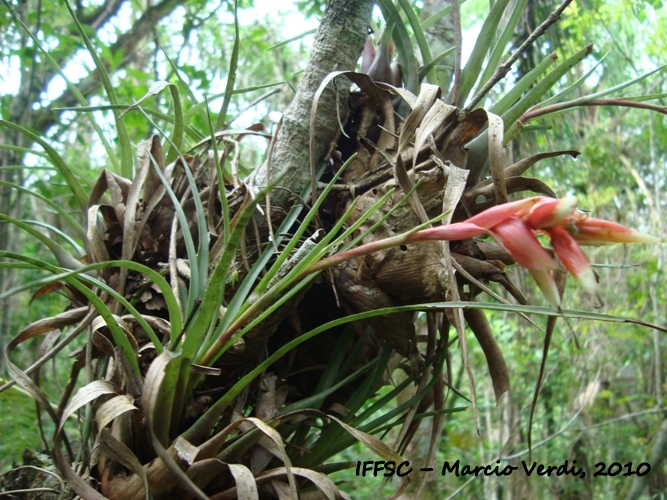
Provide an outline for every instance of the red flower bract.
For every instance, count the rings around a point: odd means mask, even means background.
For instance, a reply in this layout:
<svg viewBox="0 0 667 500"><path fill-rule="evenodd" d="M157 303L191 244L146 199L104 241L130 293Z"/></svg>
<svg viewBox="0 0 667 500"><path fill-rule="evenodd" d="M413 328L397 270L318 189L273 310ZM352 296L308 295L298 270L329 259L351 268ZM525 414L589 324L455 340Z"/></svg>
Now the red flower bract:
<svg viewBox="0 0 667 500"><path fill-rule="evenodd" d="M506 249L510 254L516 263L529 270L541 270L545 271L558 269L558 266L551 256L541 245L529 227L523 220L513 217L495 226L488 231L496 242Z"/></svg>
<svg viewBox="0 0 667 500"><path fill-rule="evenodd" d="M551 240L551 244L559 258L566 268L575 278L582 287L589 293L596 293L597 285L596 277L585 255L575 239L562 226L555 226L550 230Z"/></svg>
<svg viewBox="0 0 667 500"><path fill-rule="evenodd" d="M648 243L662 240L633 230L612 222L590 218L577 208L577 200L574 196L558 199L547 197L533 197L492 207L462 222L411 231L368 243L325 258L314 264L305 271L303 275L355 258L384 249L406 244L437 240L448 241L466 240L486 233L507 250L516 263L528 269L551 306L558 309L560 305L560 298L552 272L559 267L552 256L538 241L536 234L545 234L550 237L553 250L565 267L587 292L596 293L596 276L579 245L597 245L619 242L626 243L637 242Z"/></svg>
<svg viewBox="0 0 667 500"><path fill-rule="evenodd" d="M587 292L596 293L596 277L585 255L579 245L600 245L609 243L660 242L658 238L638 232L615 223L587 217L583 212L577 209L577 200L574 196L558 199L546 197L533 197L496 206L479 213L463 222L440 226L411 233L408 237L408 243L430 240L444 240L453 241L467 239L486 232L499 244L506 249L516 263L529 270L551 305L558 308L560 301L551 272L558 267L552 256L544 249L536 238L535 233L548 234L554 251L565 267Z"/></svg>

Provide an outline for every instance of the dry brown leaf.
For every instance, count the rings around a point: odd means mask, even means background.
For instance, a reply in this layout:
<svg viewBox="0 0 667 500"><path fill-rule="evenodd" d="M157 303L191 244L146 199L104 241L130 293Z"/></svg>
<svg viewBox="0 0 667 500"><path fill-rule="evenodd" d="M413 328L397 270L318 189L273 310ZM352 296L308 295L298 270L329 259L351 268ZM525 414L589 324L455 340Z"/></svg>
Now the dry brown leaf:
<svg viewBox="0 0 667 500"><path fill-rule="evenodd" d="M96 422L99 430L103 429L116 418L126 412L137 410L139 409L133 404L133 400L126 395L117 395L100 406L95 413Z"/></svg>

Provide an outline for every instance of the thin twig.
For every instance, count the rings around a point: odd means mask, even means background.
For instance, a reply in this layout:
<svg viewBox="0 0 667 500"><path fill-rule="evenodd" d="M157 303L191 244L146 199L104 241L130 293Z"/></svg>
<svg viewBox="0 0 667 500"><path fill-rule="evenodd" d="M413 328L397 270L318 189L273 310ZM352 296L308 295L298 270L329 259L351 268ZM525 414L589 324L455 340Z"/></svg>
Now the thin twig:
<svg viewBox="0 0 667 500"><path fill-rule="evenodd" d="M272 159L277 136L283 123L283 117L281 117L272 136L267 153L266 166L266 182L268 186L270 183L270 176L272 164ZM270 192L268 190L265 198L266 210L266 217L270 240L272 243L276 252L279 250L276 245L271 216L271 203Z"/></svg>
<svg viewBox="0 0 667 500"><path fill-rule="evenodd" d="M451 93L451 97L450 101L452 105L456 105L457 103L460 86L461 74L462 44L462 37L460 13L460 6L458 0L451 0L455 40L455 56L454 81Z"/></svg>
<svg viewBox="0 0 667 500"><path fill-rule="evenodd" d="M555 11L552 12L543 23L538 26L513 54L504 62L499 66L491 77L463 110L464 115L470 112L475 105L488 93L493 86L506 76L514 63L527 48L541 36L545 33L545 31L559 19L562 13L573 0L564 0Z"/></svg>
<svg viewBox="0 0 667 500"><path fill-rule="evenodd" d="M551 105L540 108L535 108L526 112L519 120L522 122L541 116L580 106L610 106L636 108L654 111L662 114L667 115L667 106L662 106L644 102L625 99L595 99L583 102L580 100L570 101Z"/></svg>

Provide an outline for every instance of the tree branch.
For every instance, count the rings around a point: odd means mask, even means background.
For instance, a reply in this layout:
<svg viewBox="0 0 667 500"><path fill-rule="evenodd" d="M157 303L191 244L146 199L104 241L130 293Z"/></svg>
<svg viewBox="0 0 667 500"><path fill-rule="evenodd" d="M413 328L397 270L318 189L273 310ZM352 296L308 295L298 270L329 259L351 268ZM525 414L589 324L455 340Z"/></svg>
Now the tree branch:
<svg viewBox="0 0 667 500"><path fill-rule="evenodd" d="M129 31L119 36L117 40L110 48L112 55L122 50L125 56L119 67L123 67L129 63L137 47L147 36L151 35L152 31L157 23L167 16L180 4L180 0L163 0L162 2L153 6L146 10ZM43 133L58 121L58 115L53 113L52 108L62 108L76 106L78 102L75 96L68 88L46 108L39 110L35 115L32 128ZM94 71L76 85L83 96L87 97L96 92L101 86L100 77L98 71ZM110 68L109 62L104 61L105 67Z"/></svg>
<svg viewBox="0 0 667 500"><path fill-rule="evenodd" d="M609 99L599 99L587 100L583 98L572 101L569 101L546 106L542 108L533 108L522 115L519 119L521 123L538 117L565 110L582 106L593 106L625 107L642 109L657 112L667 116L667 106L657 105L645 102L621 98Z"/></svg>
<svg viewBox="0 0 667 500"><path fill-rule="evenodd" d="M117 14L121 6L126 0L108 0L101 5L93 12L85 17L78 16L81 23L89 25L94 29L97 29L109 21L114 16Z"/></svg>
<svg viewBox="0 0 667 500"><path fill-rule="evenodd" d="M470 102L463 111L463 115L469 113L474 107L491 89L499 81L504 78L520 55L533 43L552 25L559 20L563 12L573 0L564 0L547 18L543 23L539 25L521 45L506 61L501 64L479 92L472 98Z"/></svg>
<svg viewBox="0 0 667 500"><path fill-rule="evenodd" d="M461 22L460 13L460 8L458 0L452 0L451 4L452 6L452 13L455 37L455 53L454 76L454 81L449 100L453 105L457 105L461 76L462 40Z"/></svg>

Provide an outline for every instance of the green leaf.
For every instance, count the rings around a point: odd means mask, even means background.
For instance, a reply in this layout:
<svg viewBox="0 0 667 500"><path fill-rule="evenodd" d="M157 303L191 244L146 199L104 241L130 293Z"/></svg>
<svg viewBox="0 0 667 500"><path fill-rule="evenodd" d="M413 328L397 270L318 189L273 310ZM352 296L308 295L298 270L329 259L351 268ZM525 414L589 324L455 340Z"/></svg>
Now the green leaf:
<svg viewBox="0 0 667 500"><path fill-rule="evenodd" d="M616 93L640 82L653 75L664 71L667 65L663 65L653 70L643 74L635 78L626 81L613 87L607 88L593 94L586 95L568 102L568 106L572 107L585 104L593 100L608 96L608 95ZM569 87L554 97L539 104L539 107L543 107L551 103L561 101L564 96L571 92L571 88ZM644 100L642 96L632 98L632 100L639 101ZM659 98L659 95L654 97L646 96L652 98Z"/></svg>
<svg viewBox="0 0 667 500"><path fill-rule="evenodd" d="M234 0L234 41L231 54L229 68L227 72L227 79L223 101L216 123L216 129L223 129L225 123L228 109L233 93L238 65L240 41L238 14L238 4L237 0Z"/></svg>
<svg viewBox="0 0 667 500"><path fill-rule="evenodd" d="M497 0L493 5L483 24L470 57L462 71L461 76L461 82L459 91L458 102L453 104L463 104L467 99L475 83L478 79L480 75L483 62L490 50L496 35L497 28L505 10L511 0Z"/></svg>
<svg viewBox="0 0 667 500"><path fill-rule="evenodd" d="M553 52L543 60L525 75L517 82L512 87L504 96L490 107L489 111L502 116L506 112L514 105L529 88L533 85L546 69L554 63L559 57ZM504 123L507 127L507 122Z"/></svg>
<svg viewBox="0 0 667 500"><path fill-rule="evenodd" d="M430 73L435 69L440 62L452 53L455 49L455 47L446 50L434 58L427 64L420 68L418 74L420 83ZM430 83L436 84L437 80L437 74L435 80L431 80L431 76L429 79Z"/></svg>
<svg viewBox="0 0 667 500"><path fill-rule="evenodd" d="M492 50L476 89L472 94L475 95L481 90L484 85L492 76L495 71L500 65L502 57L511 39L516 33L516 27L522 16L527 0L518 0L514 6L510 17L500 37L494 46Z"/></svg>
<svg viewBox="0 0 667 500"><path fill-rule="evenodd" d="M37 198L48 205L57 212L60 217L73 229L75 230L78 236L82 238L85 237L85 231L81 224L72 217L60 204L41 194L14 183L4 181L0 180L0 185L21 191L21 192Z"/></svg>
<svg viewBox="0 0 667 500"><path fill-rule="evenodd" d="M28 223L0 213L0 221L5 221L15 225L37 239L49 249L58 262L63 268L77 270L84 266L82 263L74 257L55 241L34 228Z"/></svg>
<svg viewBox="0 0 667 500"><path fill-rule="evenodd" d="M514 124L523 114L527 110L534 105L568 72L592 52L593 46L589 45L566 60L555 68L540 81L524 96L506 112L501 115L505 124L505 135L504 142L505 144L518 134L518 130L511 128Z"/></svg>
<svg viewBox="0 0 667 500"><path fill-rule="evenodd" d="M65 0L65 4L85 44L88 51L94 62L99 75L108 98L111 104L118 104L118 101L115 90L105 66L96 51L85 30L78 19L68 0ZM114 109L116 128L118 135L120 150L120 175L128 179L132 178L133 162L132 149L127 129L119 113Z"/></svg>
<svg viewBox="0 0 667 500"><path fill-rule="evenodd" d="M421 54L421 58L423 66L429 66L432 61L431 53L422 28L415 12L414 6L406 0L398 0L400 5L405 13L407 17L415 38L419 47ZM431 73L429 77L433 83L435 80L435 73Z"/></svg>
<svg viewBox="0 0 667 500"><path fill-rule="evenodd" d="M226 242L223 254L209 278L201 304L195 314L187 333L183 347L184 354L189 358L194 359L197 352L203 348L203 341L212 327L217 323L217 319L220 313L221 298L224 293L229 267L235 256L246 228L257 205L264 195L261 191L243 210L236 223L228 241ZM267 190L271 188L276 184L272 184ZM274 182L280 181L278 177ZM198 361L198 364L206 364Z"/></svg>
<svg viewBox="0 0 667 500"><path fill-rule="evenodd" d="M452 9L452 5L448 4L430 16L422 22L421 27L422 31L426 31L438 21L442 18L446 16L451 14ZM460 6L466 3L468 0L464 0L458 3Z"/></svg>
<svg viewBox="0 0 667 500"><path fill-rule="evenodd" d="M4 6L7 7L14 21L25 31L56 73L63 78L68 88L83 107L88 103L79 90L77 86L72 83L67 77L58 64L41 42L16 14L13 8L12 9L6 1ZM97 122L92 114L88 114L91 124L104 148L108 158L114 167L118 167L118 161L114 152ZM31 55L30 59L34 61L34 56Z"/></svg>
<svg viewBox="0 0 667 500"><path fill-rule="evenodd" d="M398 55L402 66L404 82L405 87L412 92L416 92L419 84L418 79L418 65L410 37L398 11L391 0L378 0L378 4L386 21L385 31L393 29L393 37Z"/></svg>
<svg viewBox="0 0 667 500"><path fill-rule="evenodd" d="M85 215L87 208L88 196L73 171L54 148L45 140L36 134L21 126L0 118L0 126L14 130L24 135L41 146L45 151L51 161L58 171L64 178L73 194L76 198L81 212Z"/></svg>
<svg viewBox="0 0 667 500"><path fill-rule="evenodd" d="M152 362L146 375L145 386L142 396L142 405L146 421L146 425L154 448L168 470L175 475L178 482L187 492L188 498L204 499L208 498L187 475L165 448L171 444L171 429L181 423L181 401L183 382L189 372L190 365L187 359L180 354L165 350Z"/></svg>
<svg viewBox="0 0 667 500"><path fill-rule="evenodd" d="M0 256L14 259L31 264L33 268L46 270L54 274L54 276L24 283L0 294L0 299L31 288L40 287L61 281L65 281L80 290L83 282L89 285L98 287L119 302L136 320L153 343L158 353L162 352L162 344L153 329L131 303L110 286L99 280L84 273L97 269L115 267L124 267L145 273L153 278L155 283L162 290L172 321L172 336L178 333L181 323L178 307L167 283L158 273L140 264L129 261L110 261L83 266L79 269L66 272L48 263L10 252L0 251ZM84 295L89 296L90 289L86 288Z"/></svg>
<svg viewBox="0 0 667 500"><path fill-rule="evenodd" d="M271 46L266 49L267 52L283 46L288 44L294 41L302 39L309 35L315 34L317 31L317 29L312 29L307 31L286 40L280 42Z"/></svg>

